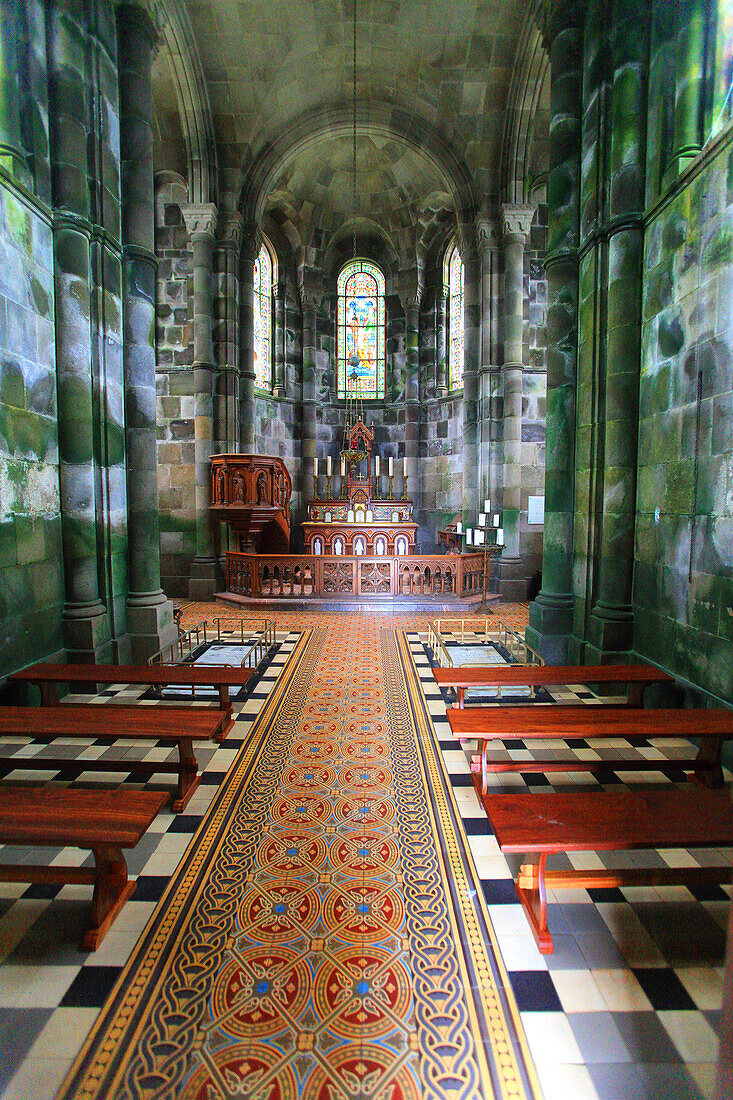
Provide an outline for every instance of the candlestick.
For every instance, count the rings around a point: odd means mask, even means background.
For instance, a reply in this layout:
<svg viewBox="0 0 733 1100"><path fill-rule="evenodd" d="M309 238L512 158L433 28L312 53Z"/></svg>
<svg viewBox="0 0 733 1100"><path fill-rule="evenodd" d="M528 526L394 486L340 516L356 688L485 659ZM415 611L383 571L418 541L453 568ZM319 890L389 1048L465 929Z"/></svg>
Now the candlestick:
<svg viewBox="0 0 733 1100"><path fill-rule="evenodd" d="M394 500L393 491L393 479L392 464L392 460L390 457L389 462L390 471L388 475L389 483L389 491L388 500Z"/></svg>
<svg viewBox="0 0 733 1100"><path fill-rule="evenodd" d="M330 470L327 473L327 499L332 499L331 487L332 477Z"/></svg>
<svg viewBox="0 0 733 1100"><path fill-rule="evenodd" d="M407 490L408 484L408 476L406 467L403 474L403 499L408 501L408 494Z"/></svg>
<svg viewBox="0 0 733 1100"><path fill-rule="evenodd" d="M314 488L313 489L313 497L317 500L319 496L318 489L318 477L317 472L314 472L313 479Z"/></svg>
<svg viewBox="0 0 733 1100"><path fill-rule="evenodd" d="M319 467L319 460L316 456L313 461L313 473L314 477L318 477Z"/></svg>
<svg viewBox="0 0 733 1100"><path fill-rule="evenodd" d="M403 459L403 477L407 477L408 476L407 471L407 459L405 456Z"/></svg>
<svg viewBox="0 0 733 1100"><path fill-rule="evenodd" d="M375 475L378 479L380 475L380 456L376 454L375 459Z"/></svg>
<svg viewBox="0 0 733 1100"><path fill-rule="evenodd" d="M340 474L342 479L346 476L346 460L342 456L340 466Z"/></svg>

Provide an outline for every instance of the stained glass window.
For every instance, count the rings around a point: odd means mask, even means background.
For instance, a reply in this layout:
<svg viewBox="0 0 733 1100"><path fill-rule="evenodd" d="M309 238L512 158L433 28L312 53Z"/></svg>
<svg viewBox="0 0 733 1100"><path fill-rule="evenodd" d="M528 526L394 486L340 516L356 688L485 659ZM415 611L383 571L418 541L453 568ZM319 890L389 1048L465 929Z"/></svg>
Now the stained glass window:
<svg viewBox="0 0 733 1100"><path fill-rule="evenodd" d="M451 389L461 388L463 384L464 354L464 267L458 248L454 245L447 259L447 277L449 302L448 331L449 384Z"/></svg>
<svg viewBox="0 0 733 1100"><path fill-rule="evenodd" d="M337 282L338 304L337 327L338 397L343 398L357 393L365 399L383 398L385 391L385 281L381 270L374 264L364 260L353 260L342 269Z"/></svg>
<svg viewBox="0 0 733 1100"><path fill-rule="evenodd" d="M253 335L255 383L259 388L272 391L272 301L273 263L267 246L263 243L254 266L254 331Z"/></svg>

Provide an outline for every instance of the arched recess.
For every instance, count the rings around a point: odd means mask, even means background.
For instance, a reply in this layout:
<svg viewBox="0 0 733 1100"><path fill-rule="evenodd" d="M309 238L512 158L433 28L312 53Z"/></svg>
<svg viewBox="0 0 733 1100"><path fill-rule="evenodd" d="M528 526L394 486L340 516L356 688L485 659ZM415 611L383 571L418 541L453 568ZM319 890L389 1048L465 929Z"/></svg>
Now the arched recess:
<svg viewBox="0 0 733 1100"><path fill-rule="evenodd" d="M206 81L184 0L147 0L148 9L160 36L160 48L166 51L176 95L186 150L187 160L189 201L196 204L216 202L218 191L217 149Z"/></svg>
<svg viewBox="0 0 733 1100"><path fill-rule="evenodd" d="M474 183L463 160L437 129L390 104L380 103L359 103L357 107L357 135L366 130L387 135L394 134L423 155L434 167L453 199L457 216L473 219L477 205ZM239 208L246 222L260 223L270 189L284 161L295 158L299 153L324 135L349 134L353 123L351 107L331 105L297 118L260 151L243 180Z"/></svg>
<svg viewBox="0 0 733 1100"><path fill-rule="evenodd" d="M529 202L535 181L531 168L535 121L549 73L549 59L544 47L536 13L531 11L527 15L518 48L507 103L501 161L501 193L505 202L521 204Z"/></svg>

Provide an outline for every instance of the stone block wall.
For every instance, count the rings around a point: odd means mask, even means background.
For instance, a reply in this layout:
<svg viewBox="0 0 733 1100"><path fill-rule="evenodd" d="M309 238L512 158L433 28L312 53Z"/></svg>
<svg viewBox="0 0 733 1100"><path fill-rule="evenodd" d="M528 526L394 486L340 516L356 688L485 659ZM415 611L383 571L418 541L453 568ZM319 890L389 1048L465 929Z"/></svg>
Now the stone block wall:
<svg viewBox="0 0 733 1100"><path fill-rule="evenodd" d="M0 676L62 649L61 616L64 599L62 564L54 329L52 237L48 214L0 176Z"/></svg>
<svg viewBox="0 0 733 1100"><path fill-rule="evenodd" d="M733 701L733 351L733 136L730 132L683 176L672 194L652 210L645 241L642 348L634 585L635 651L727 702Z"/></svg>

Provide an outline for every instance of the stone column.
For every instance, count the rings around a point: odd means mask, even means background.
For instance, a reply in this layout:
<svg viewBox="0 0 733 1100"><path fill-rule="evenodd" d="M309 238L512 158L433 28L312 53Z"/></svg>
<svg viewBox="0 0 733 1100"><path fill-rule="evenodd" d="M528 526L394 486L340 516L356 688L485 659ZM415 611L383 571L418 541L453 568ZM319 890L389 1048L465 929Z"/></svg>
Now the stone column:
<svg viewBox="0 0 733 1100"><path fill-rule="evenodd" d="M212 333L212 305L213 249L218 211L213 204L188 204L181 207L192 245L193 267L194 428L196 535L196 555L192 563L188 597L195 600L211 599L220 582L217 554L210 511L210 461L213 450L213 383L215 368Z"/></svg>
<svg viewBox="0 0 733 1100"><path fill-rule="evenodd" d="M20 123L20 101L18 35L19 5L17 0L0 0L0 163L24 183L29 183L29 175L24 152Z"/></svg>
<svg viewBox="0 0 733 1100"><path fill-rule="evenodd" d="M302 315L302 427L301 450L301 486L303 505L309 500L312 483L313 460L317 454L317 372L316 321L322 298L322 284L320 279L314 272L303 271L299 287Z"/></svg>
<svg viewBox="0 0 733 1100"><path fill-rule="evenodd" d="M277 282L274 295L275 328L274 343L274 377L273 396L283 398L286 392L285 379L285 309L286 283L284 279Z"/></svg>
<svg viewBox="0 0 733 1100"><path fill-rule="evenodd" d="M160 585L160 543L157 495L156 390L155 367L155 291L157 264L154 252L152 60L156 31L147 13L138 6L125 4L117 8L121 159L122 165L121 198L123 257L123 361L124 365L128 518L129 589L126 606L133 661L140 664L178 634L173 619L173 608Z"/></svg>
<svg viewBox="0 0 733 1100"><path fill-rule="evenodd" d="M241 332L240 404L241 445L242 453L255 453L257 449L255 426L256 413L255 394L254 343L254 266L262 244L260 231L256 225L248 224L243 228L240 258Z"/></svg>
<svg viewBox="0 0 733 1100"><path fill-rule="evenodd" d="M573 543L575 405L578 317L579 175L580 169L582 36L578 11L572 5L558 15L550 30L551 96L550 138L550 164L548 180L548 249L545 263L548 285L547 335L548 339L546 486L542 591L532 605L526 636L528 643L550 663L566 663L573 611L572 579Z"/></svg>
<svg viewBox="0 0 733 1100"><path fill-rule="evenodd" d="M502 371L503 385L503 474L502 515L505 545L500 562L500 588L503 598L514 601L526 599L527 579L520 553L522 403L523 389L523 343L524 251L535 210L532 205L504 204L501 209L504 252L504 351Z"/></svg>
<svg viewBox="0 0 733 1100"><path fill-rule="evenodd" d="M497 292L498 244L495 222L485 211L476 217L476 226L480 271L480 349L478 387L478 427L480 504L487 497L497 497L499 478L492 464L492 392L498 360L496 342L497 314Z"/></svg>
<svg viewBox="0 0 733 1100"><path fill-rule="evenodd" d="M594 601L588 625L587 663L622 662L632 648L634 620L632 600L636 506L639 382L641 351L641 312L643 269L643 219L645 204L645 146L649 24L643 9L630 5L624 20L619 13L614 28L612 55L613 71L609 111L610 173L606 188L608 196L608 262L604 265L607 305L605 330L602 335L604 379L604 418L598 430L603 443L597 480L602 489L600 545L596 547L597 568Z"/></svg>
<svg viewBox="0 0 733 1100"><path fill-rule="evenodd" d="M94 427L94 398L92 382L92 360L90 240L92 231L86 160L87 133L84 49L85 29L78 15L52 7L49 13L48 58L49 78L55 88L50 115L51 150L53 159L55 326L58 397L59 464L65 591L62 634L70 661L106 663L112 656L109 619L100 597L98 569L98 539L95 488Z"/></svg>
<svg viewBox="0 0 733 1100"><path fill-rule="evenodd" d="M678 0L677 9L675 96L673 143L668 179L673 178L700 152L702 139L701 126L704 73L704 59L706 28L706 0Z"/></svg>
<svg viewBox="0 0 733 1100"><path fill-rule="evenodd" d="M478 510L478 451L477 438L478 416L478 370L480 329L479 280L479 269L474 226L468 222L460 225L459 246L464 267L464 377L463 414L463 477L462 510L467 522Z"/></svg>
<svg viewBox="0 0 733 1100"><path fill-rule="evenodd" d="M406 321L405 330L405 455L408 483L408 493L415 505L415 515L420 510L419 460L420 426L419 363L420 310L423 287L412 278L403 281L400 287L400 298L405 314Z"/></svg>
<svg viewBox="0 0 733 1100"><path fill-rule="evenodd" d="M219 372L215 409L215 444L219 450L230 452L236 451L240 439L239 414L239 260L242 228L242 215L237 212L219 217L217 240L218 265L217 357Z"/></svg>
<svg viewBox="0 0 733 1100"><path fill-rule="evenodd" d="M447 327L449 288L443 285L436 287L436 397L444 397L448 391L448 360Z"/></svg>

